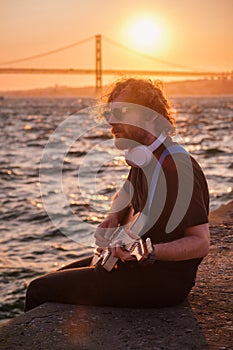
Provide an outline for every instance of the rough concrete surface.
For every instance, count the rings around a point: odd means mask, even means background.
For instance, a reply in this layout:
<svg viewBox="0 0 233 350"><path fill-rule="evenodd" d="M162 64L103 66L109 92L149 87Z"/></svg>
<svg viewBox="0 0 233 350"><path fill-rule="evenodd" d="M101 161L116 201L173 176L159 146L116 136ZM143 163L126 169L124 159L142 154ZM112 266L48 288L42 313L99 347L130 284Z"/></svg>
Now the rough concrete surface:
<svg viewBox="0 0 233 350"><path fill-rule="evenodd" d="M2 325L0 331L0 349L9 350L32 350L46 349L67 350L99 350L118 349L145 350L188 349L209 349L188 302L171 308L151 309L127 309L104 307L79 306L51 303L47 303L40 306L33 310L19 316L9 322Z"/></svg>

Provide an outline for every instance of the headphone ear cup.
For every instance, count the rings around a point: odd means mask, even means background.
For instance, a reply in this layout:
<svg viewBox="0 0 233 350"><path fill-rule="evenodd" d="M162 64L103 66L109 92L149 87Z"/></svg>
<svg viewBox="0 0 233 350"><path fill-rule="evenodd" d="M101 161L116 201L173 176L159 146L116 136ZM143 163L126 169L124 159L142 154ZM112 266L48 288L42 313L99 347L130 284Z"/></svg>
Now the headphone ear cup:
<svg viewBox="0 0 233 350"><path fill-rule="evenodd" d="M136 147L135 147L125 152L125 159L128 164L131 165L142 168L147 166L151 161L153 156L152 152L149 150L147 146L141 145Z"/></svg>

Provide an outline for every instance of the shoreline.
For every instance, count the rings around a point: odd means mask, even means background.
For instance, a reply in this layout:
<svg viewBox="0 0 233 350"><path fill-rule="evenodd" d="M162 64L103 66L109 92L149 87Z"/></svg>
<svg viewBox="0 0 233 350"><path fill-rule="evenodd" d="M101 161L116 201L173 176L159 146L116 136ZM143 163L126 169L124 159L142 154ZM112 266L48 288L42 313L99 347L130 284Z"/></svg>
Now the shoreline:
<svg viewBox="0 0 233 350"><path fill-rule="evenodd" d="M85 99L98 100L102 98L102 96L87 94L89 95L36 95L30 95L24 94L20 95L16 94L11 94L13 95L6 95L2 98L7 99L77 99L75 98L81 99ZM221 94L223 95L217 94L216 95L212 94L212 95L208 94L204 95L205 94L195 95L187 95L183 94L177 95L170 95L168 96L171 100L176 99L186 99L184 98L191 99L203 99L228 98L233 98L233 93L231 94ZM1 91L0 93L0 99L1 97ZM0 105L1 103L1 98L0 100Z"/></svg>
<svg viewBox="0 0 233 350"><path fill-rule="evenodd" d="M208 97L233 96L233 79L229 80L217 80L199 79L197 80L189 80L169 82L162 82L165 92L167 96L172 98L187 97ZM93 86L74 87L54 85L56 86L52 86L43 88L37 88L25 90L14 90L0 91L0 97L4 98L11 97L17 98L30 97L51 97L72 98L81 97L98 98L107 94L112 85L104 86L98 90Z"/></svg>

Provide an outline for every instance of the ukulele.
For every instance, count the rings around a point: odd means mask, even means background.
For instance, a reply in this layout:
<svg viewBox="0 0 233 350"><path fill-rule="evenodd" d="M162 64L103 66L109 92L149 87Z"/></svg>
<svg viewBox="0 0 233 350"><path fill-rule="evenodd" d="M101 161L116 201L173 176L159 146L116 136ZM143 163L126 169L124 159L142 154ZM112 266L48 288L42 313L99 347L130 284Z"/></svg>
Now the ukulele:
<svg viewBox="0 0 233 350"><path fill-rule="evenodd" d="M139 262L146 254L151 253L153 249L150 238L147 238L145 242L139 236L135 235L137 238L133 238L126 232L131 229L134 232L140 232L145 222L145 215L141 213L138 213L135 215L132 214L132 207L128 212L125 218L122 226L116 228L109 239L111 242L111 246L114 246L114 243L120 240L122 243L124 249L128 251L131 255L135 256ZM100 260L102 266L109 272L113 269L117 262L119 258L113 256L109 248L105 248L101 253L95 250L91 265L96 265ZM125 230L124 226L126 226L127 230Z"/></svg>

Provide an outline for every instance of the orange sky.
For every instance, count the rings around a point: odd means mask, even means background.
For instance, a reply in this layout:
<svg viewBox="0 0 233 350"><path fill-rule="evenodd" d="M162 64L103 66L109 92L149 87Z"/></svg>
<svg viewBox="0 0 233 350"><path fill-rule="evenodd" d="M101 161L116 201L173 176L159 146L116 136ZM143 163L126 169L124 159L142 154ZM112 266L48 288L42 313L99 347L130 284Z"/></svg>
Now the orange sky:
<svg viewBox="0 0 233 350"><path fill-rule="evenodd" d="M100 33L104 36L131 48L159 58L163 60L199 69L209 70L228 71L232 70L233 54L233 26L232 22L233 0L139 0L119 0L115 1L105 0L0 0L0 7L0 63L38 54L65 46L89 37L93 37L91 41L84 44L62 52L30 61L0 66L5 67L81 68L94 68L94 36ZM92 85L96 82L94 76L4 75L0 75L0 90L22 89L51 86L55 84L73 86ZM111 44L103 39L102 47L103 53L103 68L134 69L170 69L174 68L130 53ZM153 22L160 28L156 40L151 36L151 45L149 49L140 47L137 35L131 33L133 28L142 20ZM105 77L104 83L113 78Z"/></svg>

